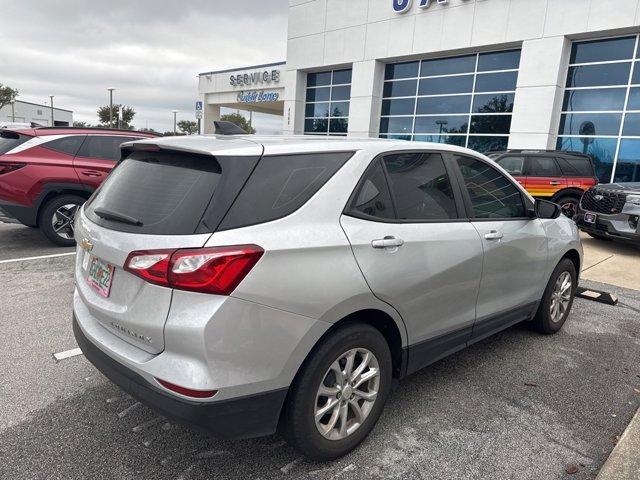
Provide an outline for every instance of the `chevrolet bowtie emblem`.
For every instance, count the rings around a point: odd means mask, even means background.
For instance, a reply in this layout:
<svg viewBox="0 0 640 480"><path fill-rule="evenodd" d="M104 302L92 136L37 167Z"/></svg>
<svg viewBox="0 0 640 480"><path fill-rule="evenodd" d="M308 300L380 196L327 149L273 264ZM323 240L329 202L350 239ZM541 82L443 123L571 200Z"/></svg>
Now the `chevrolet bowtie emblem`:
<svg viewBox="0 0 640 480"><path fill-rule="evenodd" d="M84 237L80 243L81 248L82 248L87 251L91 251L92 250L94 246L88 239L85 238Z"/></svg>

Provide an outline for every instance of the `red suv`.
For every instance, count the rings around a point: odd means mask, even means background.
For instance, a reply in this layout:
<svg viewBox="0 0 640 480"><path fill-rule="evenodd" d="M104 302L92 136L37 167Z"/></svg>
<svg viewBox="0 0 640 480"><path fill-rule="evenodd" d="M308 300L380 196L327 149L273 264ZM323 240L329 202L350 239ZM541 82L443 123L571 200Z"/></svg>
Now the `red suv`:
<svg viewBox="0 0 640 480"><path fill-rule="evenodd" d="M120 157L120 145L125 142L155 136L151 134L126 130L73 128L65 127L46 127L26 129L0 129L0 222L21 223L30 227L38 227L52 242L62 246L74 246L73 221L77 210L103 181Z"/></svg>

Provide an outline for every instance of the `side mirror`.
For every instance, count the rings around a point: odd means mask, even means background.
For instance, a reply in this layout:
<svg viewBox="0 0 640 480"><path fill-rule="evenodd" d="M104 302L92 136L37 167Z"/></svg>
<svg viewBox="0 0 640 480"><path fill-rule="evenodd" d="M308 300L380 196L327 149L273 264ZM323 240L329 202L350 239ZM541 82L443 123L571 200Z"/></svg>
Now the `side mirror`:
<svg viewBox="0 0 640 480"><path fill-rule="evenodd" d="M537 199L535 203L535 212L537 217L543 219L555 219L559 217L562 211L560 206L552 202L544 200Z"/></svg>

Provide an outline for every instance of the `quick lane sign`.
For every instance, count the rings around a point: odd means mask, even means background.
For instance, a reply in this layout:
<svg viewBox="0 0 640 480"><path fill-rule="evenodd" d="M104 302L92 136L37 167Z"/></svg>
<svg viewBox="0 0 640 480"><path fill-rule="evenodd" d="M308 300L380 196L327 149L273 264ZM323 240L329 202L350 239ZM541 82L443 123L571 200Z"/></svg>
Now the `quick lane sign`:
<svg viewBox="0 0 640 480"><path fill-rule="evenodd" d="M254 103L273 102L278 101L279 97L279 93L275 92L251 91L249 92L240 92L237 97L237 101L240 103Z"/></svg>
<svg viewBox="0 0 640 480"><path fill-rule="evenodd" d="M395 12L400 14L405 13L412 7L413 0L392 0L393 8ZM449 4L449 0L418 0L419 7L423 9L429 8L433 2L441 5ZM463 1L469 1L465 0Z"/></svg>

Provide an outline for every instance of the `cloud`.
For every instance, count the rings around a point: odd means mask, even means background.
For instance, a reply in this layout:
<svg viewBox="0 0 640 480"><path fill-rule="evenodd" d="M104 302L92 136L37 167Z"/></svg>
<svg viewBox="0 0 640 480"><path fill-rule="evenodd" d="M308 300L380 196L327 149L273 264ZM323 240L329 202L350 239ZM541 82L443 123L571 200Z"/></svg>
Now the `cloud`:
<svg viewBox="0 0 640 480"><path fill-rule="evenodd" d="M190 0L183 2L152 0L93 2L74 0L39 1L33 0L0 0L2 18L0 60L0 82L18 89L22 100L42 103L52 94L56 106L74 111L75 120L97 123L96 108L108 103L108 87L116 88L113 101L132 106L137 112L134 123L138 128L147 126L163 131L172 129L172 110L179 110L178 119L194 119L194 103L197 98L197 76L198 72L280 61L286 58L287 0ZM277 122L270 116L254 114L254 124L262 134L277 130Z"/></svg>

